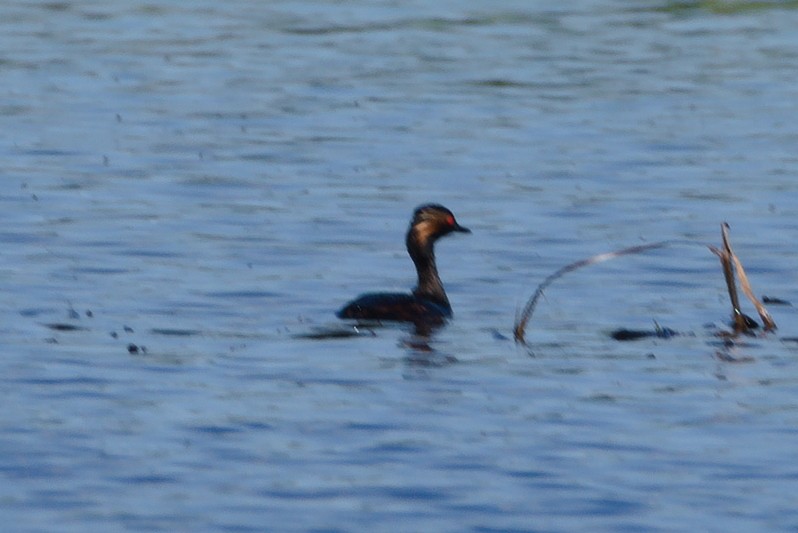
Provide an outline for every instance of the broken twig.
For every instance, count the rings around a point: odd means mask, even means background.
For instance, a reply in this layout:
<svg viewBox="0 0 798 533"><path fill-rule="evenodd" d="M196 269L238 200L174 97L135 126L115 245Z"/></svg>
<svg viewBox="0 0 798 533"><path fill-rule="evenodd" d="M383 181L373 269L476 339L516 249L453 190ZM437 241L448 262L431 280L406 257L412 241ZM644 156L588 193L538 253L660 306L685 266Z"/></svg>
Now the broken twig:
<svg viewBox="0 0 798 533"><path fill-rule="evenodd" d="M741 311L735 281L735 271L740 283L741 289L755 307L764 325L765 330L775 330L777 326L766 308L755 296L741 262L734 252L730 244L729 233L730 228L729 224L724 222L721 226L722 233L723 249L712 246L708 246L711 251L718 256L721 262L732 306L733 329L737 333L747 333L757 325Z"/></svg>

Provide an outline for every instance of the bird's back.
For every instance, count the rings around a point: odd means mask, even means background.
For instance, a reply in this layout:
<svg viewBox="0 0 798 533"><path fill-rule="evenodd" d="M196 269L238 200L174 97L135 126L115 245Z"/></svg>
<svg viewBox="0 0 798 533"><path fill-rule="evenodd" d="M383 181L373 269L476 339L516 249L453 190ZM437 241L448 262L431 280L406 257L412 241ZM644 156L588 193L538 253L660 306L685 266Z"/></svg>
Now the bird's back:
<svg viewBox="0 0 798 533"><path fill-rule="evenodd" d="M451 307L412 294L400 293L369 293L360 296L347 304L336 314L340 318L350 318L364 320L409 322L416 323L440 323L452 316Z"/></svg>

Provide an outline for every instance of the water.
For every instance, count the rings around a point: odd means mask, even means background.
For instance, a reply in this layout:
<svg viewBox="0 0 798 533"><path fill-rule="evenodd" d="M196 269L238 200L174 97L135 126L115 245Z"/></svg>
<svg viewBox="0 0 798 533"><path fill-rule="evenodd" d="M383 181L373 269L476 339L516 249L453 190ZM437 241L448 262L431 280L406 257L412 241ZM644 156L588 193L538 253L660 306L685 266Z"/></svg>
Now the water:
<svg viewBox="0 0 798 533"><path fill-rule="evenodd" d="M780 331L725 347L714 334L730 313L718 262L702 244L718 244L724 219L757 292L796 301L798 39L794 4L627 2L604 1L532 5L527 2L293 2L265 3L15 2L0 6L2 226L0 377L0 516L17 531L161 530L298 531L773 531L798 529L796 455L798 322L794 306L771 307ZM313 333L341 327L332 312L363 290L408 290L414 279L402 238L413 207L430 200L445 203L474 234L451 236L438 244L439 266L457 318L428 341L430 353L403 327L384 328L355 338L311 338ZM528 328L529 351L510 341L515 312L549 272L589 254L662 239L694 241L577 271L552 286ZM623 344L608 338L612 328L652 328L655 322L686 334Z"/></svg>

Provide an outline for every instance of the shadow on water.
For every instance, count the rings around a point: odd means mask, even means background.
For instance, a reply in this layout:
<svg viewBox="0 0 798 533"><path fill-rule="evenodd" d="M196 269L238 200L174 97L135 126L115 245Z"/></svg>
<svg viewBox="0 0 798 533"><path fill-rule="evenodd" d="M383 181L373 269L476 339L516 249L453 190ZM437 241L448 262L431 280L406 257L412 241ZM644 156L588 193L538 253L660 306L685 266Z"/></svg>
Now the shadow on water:
<svg viewBox="0 0 798 533"><path fill-rule="evenodd" d="M293 335L294 338L318 341L323 341L361 337L376 338L379 331L395 331L397 326L408 333L399 339L399 344L407 350L407 355L403 358L406 363L412 366L427 367L441 367L450 365L458 362L457 358L450 354L444 354L434 347L435 335L442 328L443 324L432 325L423 323L415 324L386 323L378 322L356 322L317 327L311 331Z"/></svg>
<svg viewBox="0 0 798 533"><path fill-rule="evenodd" d="M357 337L375 337L374 326L379 327L379 325L371 326L357 324L355 325L341 325L321 327L315 327L312 331L305 333L299 333L292 336L297 339L322 340L343 339Z"/></svg>

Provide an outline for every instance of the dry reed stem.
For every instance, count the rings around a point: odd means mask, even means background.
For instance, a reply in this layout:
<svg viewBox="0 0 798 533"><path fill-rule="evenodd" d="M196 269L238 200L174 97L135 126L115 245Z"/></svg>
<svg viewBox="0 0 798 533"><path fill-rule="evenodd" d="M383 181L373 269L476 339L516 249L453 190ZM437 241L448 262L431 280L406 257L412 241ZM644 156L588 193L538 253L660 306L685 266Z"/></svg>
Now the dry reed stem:
<svg viewBox="0 0 798 533"><path fill-rule="evenodd" d="M777 326L768 311L755 295L748 280L747 275L741 262L732 249L728 234L730 227L725 221L722 225L722 234L724 245L728 251L734 264L735 270L740 283L741 289L755 307L763 323L765 330L775 330Z"/></svg>
<svg viewBox="0 0 798 533"><path fill-rule="evenodd" d="M749 324L740 309L739 299L736 287L734 271L732 267L732 260L733 252L731 249L726 228L727 224L722 224L723 250L711 245L707 246L720 260L732 308L733 329L737 332L745 332L750 330Z"/></svg>
<svg viewBox="0 0 798 533"><path fill-rule="evenodd" d="M764 325L764 330L776 330L775 322L764 306L755 296L748 280L747 275L741 262L732 249L729 236L730 225L724 222L721 226L723 246L722 250L710 245L709 249L718 256L721 262L733 310L732 314L734 331L738 333L750 332L752 327L747 318L741 311L735 281L735 271L740 283L741 289L755 307Z"/></svg>

